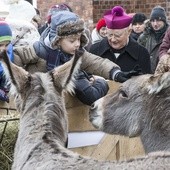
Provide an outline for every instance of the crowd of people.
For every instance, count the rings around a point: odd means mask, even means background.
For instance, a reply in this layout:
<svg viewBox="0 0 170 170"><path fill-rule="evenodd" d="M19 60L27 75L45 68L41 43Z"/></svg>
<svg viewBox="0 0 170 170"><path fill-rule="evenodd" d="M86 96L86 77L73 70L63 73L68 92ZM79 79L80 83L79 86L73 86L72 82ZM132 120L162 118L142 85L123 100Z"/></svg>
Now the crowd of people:
<svg viewBox="0 0 170 170"><path fill-rule="evenodd" d="M11 26L10 15L0 21L0 50L6 49L6 50L11 61L32 73L37 71L46 72L51 70L69 61L74 55L76 50L81 50L84 52L82 57L83 59L82 66L76 78L75 87L75 95L81 102L87 105L91 105L93 102L107 94L109 89L107 79L122 83L134 76L151 73L153 74L169 69L167 63L170 53L170 31L165 11L163 7L159 6L154 7L148 19L144 13L137 13L132 16L125 12L126 10L120 6L116 6L106 11L98 21L92 33L90 33L84 22L68 5L63 3L53 5L49 10L46 22L43 26L40 21L41 15L39 10L32 7L31 19L23 26L31 24L31 28L25 29L19 33L16 33L14 26ZM9 102L8 93L10 87L5 80L2 67L0 65L0 100ZM28 33L33 32L29 30L34 30L34 38L29 41L32 34L25 36Z"/></svg>

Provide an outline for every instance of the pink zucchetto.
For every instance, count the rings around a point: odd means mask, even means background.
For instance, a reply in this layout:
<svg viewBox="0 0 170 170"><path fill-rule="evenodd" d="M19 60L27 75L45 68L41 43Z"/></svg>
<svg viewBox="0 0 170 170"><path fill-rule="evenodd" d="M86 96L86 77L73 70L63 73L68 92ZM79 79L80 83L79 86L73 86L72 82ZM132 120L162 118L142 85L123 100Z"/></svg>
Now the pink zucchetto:
<svg viewBox="0 0 170 170"><path fill-rule="evenodd" d="M121 6L115 6L115 7L111 9L113 10L110 10L106 12L105 11L104 17L106 24L107 28L112 29L122 29L127 27L131 24L132 20L132 16L128 15L125 11Z"/></svg>

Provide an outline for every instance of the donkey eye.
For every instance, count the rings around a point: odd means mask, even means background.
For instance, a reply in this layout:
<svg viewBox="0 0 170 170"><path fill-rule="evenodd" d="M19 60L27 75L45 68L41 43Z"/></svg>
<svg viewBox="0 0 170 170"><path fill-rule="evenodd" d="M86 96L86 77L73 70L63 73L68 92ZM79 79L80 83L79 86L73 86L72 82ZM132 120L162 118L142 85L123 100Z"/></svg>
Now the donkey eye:
<svg viewBox="0 0 170 170"><path fill-rule="evenodd" d="M119 96L125 98L129 97L128 96L126 92L122 90L119 92Z"/></svg>

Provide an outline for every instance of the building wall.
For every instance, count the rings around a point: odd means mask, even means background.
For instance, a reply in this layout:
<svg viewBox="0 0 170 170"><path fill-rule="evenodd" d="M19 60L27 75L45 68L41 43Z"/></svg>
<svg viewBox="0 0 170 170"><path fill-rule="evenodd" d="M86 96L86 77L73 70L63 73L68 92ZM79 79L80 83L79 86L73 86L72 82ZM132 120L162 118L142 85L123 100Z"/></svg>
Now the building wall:
<svg viewBox="0 0 170 170"><path fill-rule="evenodd" d="M170 19L170 0L85 0L65 0L64 2L72 8L74 12L81 16L84 19L88 26L91 26L92 23L96 23L101 16L102 18L103 12L111 8L116 5L120 5L126 9L127 13L143 12L144 13L149 17L150 13L152 8L157 5L162 5L160 6L164 7L167 12L168 19ZM37 0L37 7L40 11L44 22L47 14L48 10L52 5L63 2L63 0L50 0L46 1L42 0Z"/></svg>
<svg viewBox="0 0 170 170"><path fill-rule="evenodd" d="M83 18L85 21L88 27L89 26L93 23L93 4L92 0L63 0L65 1L61 0L50 0L46 1L42 0L37 0L37 7L40 11L44 22L48 12L48 10L50 7L56 4L61 3L65 3L71 7L73 11Z"/></svg>

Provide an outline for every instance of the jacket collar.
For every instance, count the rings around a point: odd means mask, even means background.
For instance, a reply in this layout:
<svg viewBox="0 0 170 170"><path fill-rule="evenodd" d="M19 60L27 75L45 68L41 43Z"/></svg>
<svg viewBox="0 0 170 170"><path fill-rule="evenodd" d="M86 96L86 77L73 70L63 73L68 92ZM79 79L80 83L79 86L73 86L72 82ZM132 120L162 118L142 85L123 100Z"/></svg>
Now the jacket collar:
<svg viewBox="0 0 170 170"><path fill-rule="evenodd" d="M125 52L129 53L130 56L136 60L138 59L138 50L134 50L135 48L135 47L139 46L137 42L130 37L129 36L129 41L125 48ZM106 51L110 50L108 51L112 50L112 48L109 44L107 38L104 38L100 43L102 47L98 49L100 49L100 54L103 55Z"/></svg>

